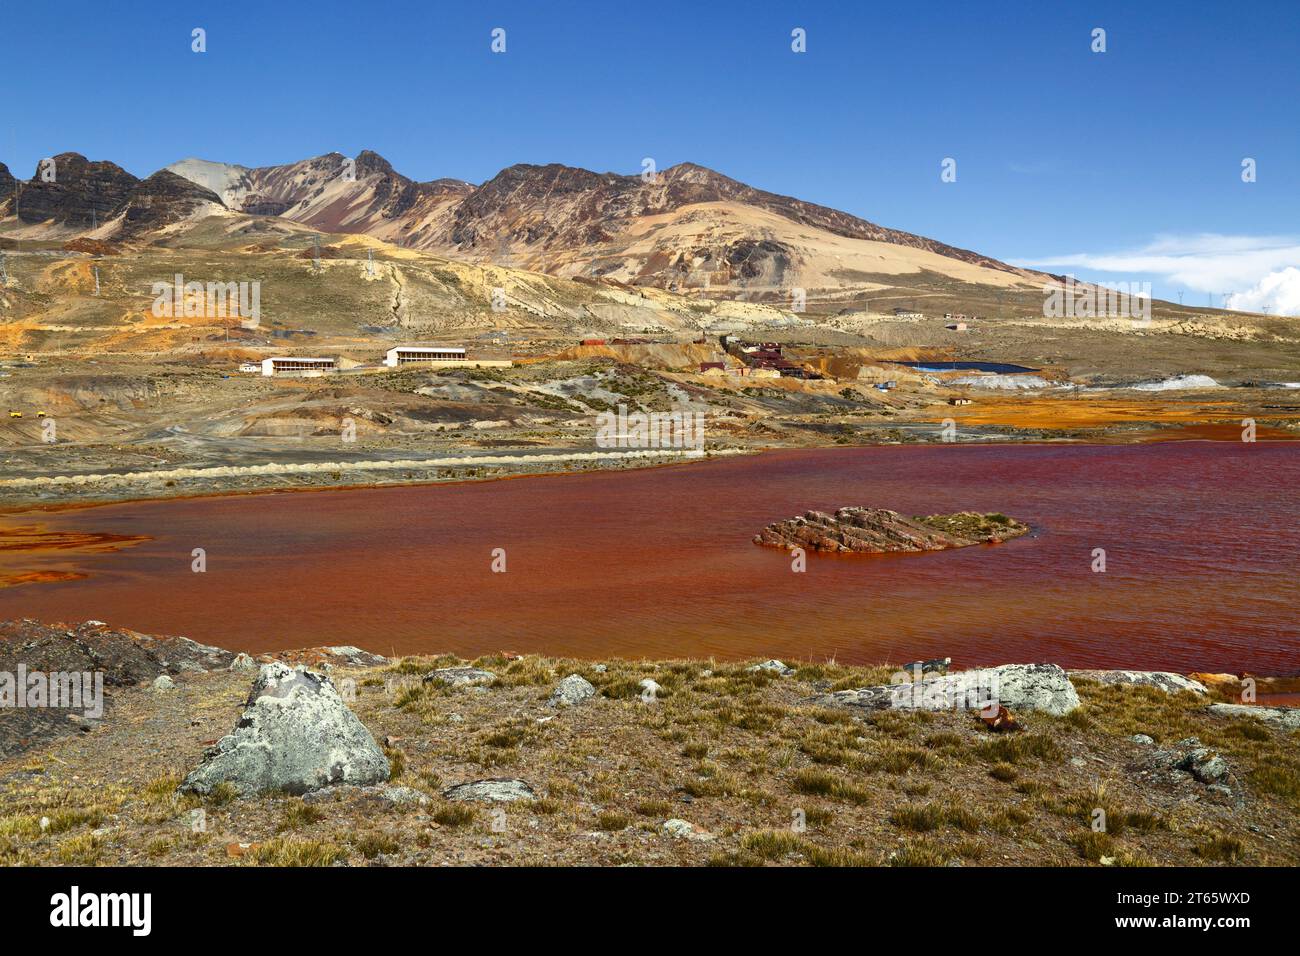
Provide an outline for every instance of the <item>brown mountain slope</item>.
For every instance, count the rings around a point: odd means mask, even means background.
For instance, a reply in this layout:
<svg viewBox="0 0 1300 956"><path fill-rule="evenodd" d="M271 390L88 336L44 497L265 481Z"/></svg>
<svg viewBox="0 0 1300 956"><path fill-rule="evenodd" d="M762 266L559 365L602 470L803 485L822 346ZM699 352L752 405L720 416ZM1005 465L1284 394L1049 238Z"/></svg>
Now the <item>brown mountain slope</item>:
<svg viewBox="0 0 1300 956"><path fill-rule="evenodd" d="M280 216L326 232L359 232L407 245L416 245L408 238L428 218L474 189L470 184L446 179L421 184L397 173L384 158L367 149L352 160L337 152L285 165L249 168L191 159L172 164L168 169L218 193L230 209L251 214Z"/></svg>
<svg viewBox="0 0 1300 956"><path fill-rule="evenodd" d="M480 186L449 179L418 183L398 173L384 158L367 149L352 159L335 152L289 164L252 168L193 159L182 160L142 182L111 162L90 162L74 152L56 155L57 180L15 182L13 196L1 210L17 235L155 241L181 221L229 211L286 220L326 233L352 232L441 255L565 277L602 278L625 284L721 297L762 299L791 306L801 289L811 307L834 311L853 300L904 287L945 294L969 287L1022 291L1040 287L1046 277L946 243L878 225L843 212L754 188L696 164L683 163L646 178L557 165L513 165Z"/></svg>
<svg viewBox="0 0 1300 956"><path fill-rule="evenodd" d="M557 164L543 166L519 165L509 167L465 198L456 208L449 231L439 239L461 248L480 248L483 238L500 240L500 226L506 226L511 244L574 247L609 241L624 230L620 221L675 212L687 206L709 203L736 203L772 212L797 224L808 225L842 237L885 242L934 252L954 259L1009 272L1019 271L997 260L908 233L882 227L843 212L750 187L704 167L683 162L644 182L641 177L596 173Z"/></svg>
<svg viewBox="0 0 1300 956"><path fill-rule="evenodd" d="M879 225L842 212L754 188L692 163L676 165L650 179L558 165L512 165L479 187L449 179L418 183L396 172L386 160L367 149L351 160L337 152L291 164L253 169L186 159L168 169L216 191L231 209L258 215L276 215L325 231L361 232L406 246L477 261L493 261L550 274L612 278L626 283L680 290L702 287L786 298L796 286L808 291L882 288L881 277L929 272L965 283L1010 287L1041 283L1042 277L968 250Z"/></svg>
<svg viewBox="0 0 1300 956"><path fill-rule="evenodd" d="M200 211L216 211L224 205L216 194L180 176L165 170L160 170L135 186L120 211L121 222L116 234L119 238L128 239L150 234L190 218Z"/></svg>

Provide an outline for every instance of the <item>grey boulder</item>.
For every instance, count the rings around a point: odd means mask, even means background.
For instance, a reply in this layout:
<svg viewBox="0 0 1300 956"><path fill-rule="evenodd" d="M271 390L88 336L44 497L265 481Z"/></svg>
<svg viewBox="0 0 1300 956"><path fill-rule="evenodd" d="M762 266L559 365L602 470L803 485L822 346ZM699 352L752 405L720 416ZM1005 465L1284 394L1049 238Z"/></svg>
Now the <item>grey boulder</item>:
<svg viewBox="0 0 1300 956"><path fill-rule="evenodd" d="M596 691L594 686L584 678L577 674L571 674L559 683L548 700L548 704L554 707L575 705L595 695Z"/></svg>
<svg viewBox="0 0 1300 956"><path fill-rule="evenodd" d="M1300 729L1300 708L1280 707L1267 707L1254 705L1219 703L1208 706L1208 712L1214 715L1228 717L1252 717L1288 729Z"/></svg>
<svg viewBox="0 0 1300 956"><path fill-rule="evenodd" d="M1175 767L1189 773L1201 783L1210 784L1217 784L1226 777L1229 770L1228 765L1224 758L1206 748L1196 748L1179 760Z"/></svg>
<svg viewBox="0 0 1300 956"><path fill-rule="evenodd" d="M387 657L369 652L351 645L326 646L325 652L337 659L344 665L362 667L381 666L390 662Z"/></svg>
<svg viewBox="0 0 1300 956"><path fill-rule="evenodd" d="M821 694L808 698L807 702L823 706L878 710L891 708L921 710L984 709L996 704L1015 710L1033 710L1055 715L1069 713L1080 705L1078 695L1063 669L1053 664L1013 664L928 677L918 682L903 682Z"/></svg>
<svg viewBox="0 0 1300 956"><path fill-rule="evenodd" d="M775 659L771 659L749 667L746 669L751 672L763 671L776 674L779 676L789 676L795 674L795 669L789 667L779 660Z"/></svg>
<svg viewBox="0 0 1300 956"><path fill-rule="evenodd" d="M1109 685L1142 686L1153 687L1167 693L1187 691L1199 694L1205 694L1209 691L1203 684L1183 675L1171 672L1120 670L1076 670L1069 672L1070 676Z"/></svg>
<svg viewBox="0 0 1300 956"><path fill-rule="evenodd" d="M368 730L348 708L327 676L299 667L292 669L279 661L263 665L234 731L206 753L202 762L185 778L180 790L204 794L223 782L233 786L241 796L273 791L303 794L336 784L371 785L389 780L390 764Z"/></svg>
<svg viewBox="0 0 1300 956"><path fill-rule="evenodd" d="M412 805L425 806L430 802L427 796L414 788L384 784L373 786L361 787L348 784L342 784L313 792L303 796L303 803L318 804L334 801L359 800L387 807Z"/></svg>
<svg viewBox="0 0 1300 956"><path fill-rule="evenodd" d="M526 781L516 778L495 778L469 782L452 786L443 791L444 798L453 801L507 802L535 799L535 792Z"/></svg>

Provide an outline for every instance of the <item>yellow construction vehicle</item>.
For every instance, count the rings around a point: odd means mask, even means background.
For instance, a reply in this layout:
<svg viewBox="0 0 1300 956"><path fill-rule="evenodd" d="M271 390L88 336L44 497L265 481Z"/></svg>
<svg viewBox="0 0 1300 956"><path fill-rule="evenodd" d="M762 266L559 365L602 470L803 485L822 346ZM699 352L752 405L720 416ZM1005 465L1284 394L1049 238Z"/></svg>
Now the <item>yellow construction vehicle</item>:
<svg viewBox="0 0 1300 956"><path fill-rule="evenodd" d="M9 413L9 417L14 418L22 418L24 414L20 411L12 410Z"/></svg>

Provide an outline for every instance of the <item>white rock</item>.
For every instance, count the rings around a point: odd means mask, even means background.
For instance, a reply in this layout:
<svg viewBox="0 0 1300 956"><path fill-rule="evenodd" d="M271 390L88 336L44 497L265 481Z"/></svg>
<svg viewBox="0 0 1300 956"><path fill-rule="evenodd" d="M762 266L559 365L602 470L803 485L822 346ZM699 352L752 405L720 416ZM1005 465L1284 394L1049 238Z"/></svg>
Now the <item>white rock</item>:
<svg viewBox="0 0 1300 956"><path fill-rule="evenodd" d="M789 676L795 673L794 669L787 666L780 660L770 659L759 664L753 665L746 669L751 672L765 671L777 674L780 676Z"/></svg>
<svg viewBox="0 0 1300 956"><path fill-rule="evenodd" d="M714 839L713 835L697 825L682 819L674 818L666 820L661 828L664 833L676 839L685 839L695 841L709 841Z"/></svg>
<svg viewBox="0 0 1300 956"><path fill-rule="evenodd" d="M155 691L169 691L175 688L175 683L169 675L165 674L161 674L153 681L152 686Z"/></svg>
<svg viewBox="0 0 1300 956"><path fill-rule="evenodd" d="M239 652L235 657L229 666L229 670L234 671L246 671L257 670L258 666L251 656L243 652Z"/></svg>
<svg viewBox="0 0 1300 956"><path fill-rule="evenodd" d="M361 649L351 645L326 646L325 651L334 656L342 659L345 663L355 666L380 666L389 662L388 658Z"/></svg>
<svg viewBox="0 0 1300 956"><path fill-rule="evenodd" d="M496 676L493 672L469 666L458 666L438 669L426 674L423 679L427 684L431 682L453 687L472 686L480 686L489 684L496 680Z"/></svg>

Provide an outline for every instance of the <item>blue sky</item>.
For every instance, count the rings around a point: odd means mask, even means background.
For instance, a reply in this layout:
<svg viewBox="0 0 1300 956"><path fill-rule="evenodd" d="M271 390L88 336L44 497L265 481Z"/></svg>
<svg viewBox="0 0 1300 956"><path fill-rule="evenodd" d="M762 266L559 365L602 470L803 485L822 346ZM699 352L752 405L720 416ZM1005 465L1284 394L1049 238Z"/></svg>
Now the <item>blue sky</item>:
<svg viewBox="0 0 1300 956"><path fill-rule="evenodd" d="M521 2L99 3L11 3L4 16L5 109L0 124L0 158L19 176L30 176L39 158L66 150L115 161L141 177L185 155L258 166L372 147L413 178L455 177L480 182L513 162L553 162L631 173L651 156L660 168L689 159L750 183L1008 260L1039 264L1086 278L1151 281L1158 296L1204 305L1207 292L1237 291L1300 264L1300 12L1295 1L1106 3L968 3L652 3ZM506 29L506 54L490 52L490 30ZM207 53L191 52L192 28L207 30ZM807 53L790 51L794 27L807 29ZM940 182L940 162L957 160L957 182ZM1105 28L1107 52L1093 54L1091 31ZM1257 182L1241 182L1241 161L1257 162Z"/></svg>

